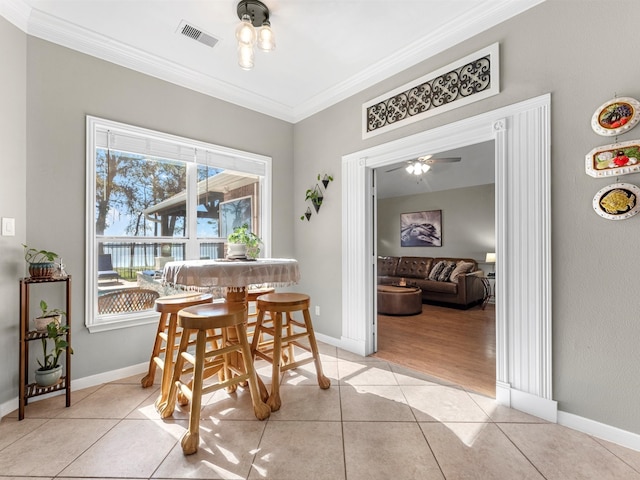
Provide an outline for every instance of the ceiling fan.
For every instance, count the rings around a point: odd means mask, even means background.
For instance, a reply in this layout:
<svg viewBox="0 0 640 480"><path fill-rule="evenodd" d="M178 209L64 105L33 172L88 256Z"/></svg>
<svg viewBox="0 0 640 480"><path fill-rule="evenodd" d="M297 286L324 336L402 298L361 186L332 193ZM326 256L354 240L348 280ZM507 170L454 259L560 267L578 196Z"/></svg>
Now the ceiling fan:
<svg viewBox="0 0 640 480"><path fill-rule="evenodd" d="M460 157L439 158L435 158L431 155L426 155L416 158L418 159L407 161L407 166L401 165L386 171L386 173L392 172L401 169L399 168L404 168L408 173L418 175L428 172L430 169L432 164L439 163L452 163L461 161Z"/></svg>

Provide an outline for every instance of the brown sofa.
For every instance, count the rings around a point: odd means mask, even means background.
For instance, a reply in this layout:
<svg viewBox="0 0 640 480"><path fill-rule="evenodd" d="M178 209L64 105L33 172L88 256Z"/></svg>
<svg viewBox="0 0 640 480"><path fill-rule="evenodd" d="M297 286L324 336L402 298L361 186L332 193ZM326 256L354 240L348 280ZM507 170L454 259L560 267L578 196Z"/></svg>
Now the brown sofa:
<svg viewBox="0 0 640 480"><path fill-rule="evenodd" d="M463 258L413 257L379 256L377 263L377 271L378 285L398 285L403 278L407 286L416 286L422 289L422 302L444 303L449 305L466 308L482 303L485 293L484 286L481 279L483 272L478 269L476 260ZM430 275L434 276L436 272L431 270L442 261L460 265L461 262L473 264L465 267L470 271L458 275L456 281L445 280L429 279Z"/></svg>

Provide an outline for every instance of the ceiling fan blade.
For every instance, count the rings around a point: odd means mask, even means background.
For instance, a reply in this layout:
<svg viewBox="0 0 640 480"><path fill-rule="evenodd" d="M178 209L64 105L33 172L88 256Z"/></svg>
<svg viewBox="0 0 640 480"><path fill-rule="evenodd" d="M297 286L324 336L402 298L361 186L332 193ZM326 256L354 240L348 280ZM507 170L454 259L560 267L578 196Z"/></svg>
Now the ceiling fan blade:
<svg viewBox="0 0 640 480"><path fill-rule="evenodd" d="M436 163L450 163L457 162L461 161L461 157L451 157L447 158L432 158L425 161L425 163L429 164Z"/></svg>
<svg viewBox="0 0 640 480"><path fill-rule="evenodd" d="M402 165L385 171L385 173L389 173L400 169L402 168L406 168L406 166L404 165Z"/></svg>

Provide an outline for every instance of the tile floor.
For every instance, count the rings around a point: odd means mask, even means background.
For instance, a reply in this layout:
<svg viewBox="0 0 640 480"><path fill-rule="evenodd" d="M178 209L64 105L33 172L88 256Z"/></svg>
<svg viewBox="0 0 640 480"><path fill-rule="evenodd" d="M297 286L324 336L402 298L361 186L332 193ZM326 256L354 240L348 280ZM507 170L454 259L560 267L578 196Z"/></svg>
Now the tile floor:
<svg viewBox="0 0 640 480"><path fill-rule="evenodd" d="M65 409L63 395L28 404L24 421L17 422L17 411L0 421L0 479L10 478L227 479L315 480L495 479L503 480L537 479L640 479L640 452L633 451L495 404L494 400L375 358L364 358L321 344L323 367L333 386L328 390L318 389L312 364L284 375L281 389L282 409L263 422L254 418L248 392L241 389L232 396L221 390L204 398L200 428L200 448L197 454L185 457L178 441L186 429L188 412L177 410L171 419L161 421L153 406L159 387L141 389L139 382L142 375L72 393L72 406ZM267 384L270 368L266 363L260 366L261 375Z"/></svg>

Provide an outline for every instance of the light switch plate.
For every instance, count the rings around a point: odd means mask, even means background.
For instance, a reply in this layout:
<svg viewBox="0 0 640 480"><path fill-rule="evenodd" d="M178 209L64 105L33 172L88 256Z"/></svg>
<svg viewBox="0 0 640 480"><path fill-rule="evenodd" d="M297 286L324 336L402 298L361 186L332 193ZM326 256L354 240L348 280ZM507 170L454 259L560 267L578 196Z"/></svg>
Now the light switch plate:
<svg viewBox="0 0 640 480"><path fill-rule="evenodd" d="M4 218L3 216L2 220L2 224L1 229L2 236L15 236L15 219L13 218Z"/></svg>

